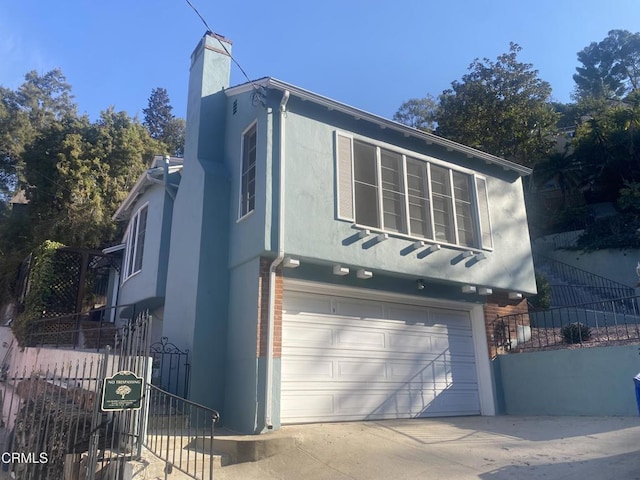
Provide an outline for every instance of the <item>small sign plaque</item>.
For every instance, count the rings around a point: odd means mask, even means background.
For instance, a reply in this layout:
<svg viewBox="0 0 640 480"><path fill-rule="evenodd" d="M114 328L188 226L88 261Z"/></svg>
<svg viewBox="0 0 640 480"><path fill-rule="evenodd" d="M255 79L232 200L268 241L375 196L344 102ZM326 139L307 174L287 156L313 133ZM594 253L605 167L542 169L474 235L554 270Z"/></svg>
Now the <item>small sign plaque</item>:
<svg viewBox="0 0 640 480"><path fill-rule="evenodd" d="M111 377L105 378L103 388L101 406L101 411L117 411L141 408L141 404L143 385L143 378L136 376L133 372L125 371L119 371Z"/></svg>

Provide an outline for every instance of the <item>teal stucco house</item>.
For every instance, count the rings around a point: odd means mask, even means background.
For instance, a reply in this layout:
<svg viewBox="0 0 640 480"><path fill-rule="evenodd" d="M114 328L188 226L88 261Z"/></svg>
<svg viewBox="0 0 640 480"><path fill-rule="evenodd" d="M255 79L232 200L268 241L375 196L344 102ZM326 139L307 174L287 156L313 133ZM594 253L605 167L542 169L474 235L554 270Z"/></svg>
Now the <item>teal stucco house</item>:
<svg viewBox="0 0 640 480"><path fill-rule="evenodd" d="M463 415L495 415L496 409L490 357L495 353L495 317L500 313L526 310L526 297L536 292L521 178L531 170L508 161L368 113L270 77L230 87L230 40L207 32L191 56L185 152L183 162L174 159L145 176L136 194L128 197L117 218L130 222L123 243L123 275L118 281L120 303L136 303L153 311L157 332L191 354L190 398L220 411L224 425L241 433L261 433L292 423Z"/></svg>

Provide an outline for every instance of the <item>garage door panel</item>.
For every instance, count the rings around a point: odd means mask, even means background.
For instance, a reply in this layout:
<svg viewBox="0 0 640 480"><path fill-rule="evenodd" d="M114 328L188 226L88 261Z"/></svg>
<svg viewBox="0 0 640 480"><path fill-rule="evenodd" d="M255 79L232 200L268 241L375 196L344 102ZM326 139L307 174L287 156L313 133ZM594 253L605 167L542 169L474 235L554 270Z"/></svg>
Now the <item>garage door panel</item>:
<svg viewBox="0 0 640 480"><path fill-rule="evenodd" d="M372 348L382 350L386 348L385 336L385 332L376 332L371 330L348 328L344 328L336 327L336 347L338 348L355 347L359 349L363 348L368 349Z"/></svg>
<svg viewBox="0 0 640 480"><path fill-rule="evenodd" d="M298 313L302 312L306 314L311 314L315 313L320 314L332 314L332 304L331 297L322 295L316 295L310 296L306 294L287 292L286 308L289 313Z"/></svg>
<svg viewBox="0 0 640 480"><path fill-rule="evenodd" d="M305 348L322 348L334 345L334 329L327 325L325 326L311 323L295 325L289 326L283 334L283 341L293 347L299 346Z"/></svg>
<svg viewBox="0 0 640 480"><path fill-rule="evenodd" d="M409 418L423 416L479 414L476 367L469 312L336 297L329 302L335 311L331 315L305 312L304 297L315 298L315 294L296 293L294 309L290 308L289 294L285 291L281 385L281 418L283 423L384 418ZM312 309L326 308L327 297L320 302L312 302Z"/></svg>
<svg viewBox="0 0 640 480"><path fill-rule="evenodd" d="M385 318L384 314L383 305L379 303L349 299L345 299L337 298L335 301L335 314L341 316L350 316L360 318L370 318L374 319L379 318Z"/></svg>
<svg viewBox="0 0 640 480"><path fill-rule="evenodd" d="M416 418L447 415L476 415L477 394L472 390L450 390L442 392L425 391L418 388L400 391L390 397L386 389L369 388L358 392L355 396L352 391L335 391L330 394L311 391L285 393L282 398L282 409L288 411L290 422L316 421L319 415L325 421L356 420L369 420L389 418Z"/></svg>

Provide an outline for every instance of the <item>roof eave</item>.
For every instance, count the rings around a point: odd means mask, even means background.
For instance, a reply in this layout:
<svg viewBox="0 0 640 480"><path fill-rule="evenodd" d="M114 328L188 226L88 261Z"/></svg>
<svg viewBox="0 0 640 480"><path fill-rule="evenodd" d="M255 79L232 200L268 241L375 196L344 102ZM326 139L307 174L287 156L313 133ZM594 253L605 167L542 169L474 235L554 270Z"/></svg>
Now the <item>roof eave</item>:
<svg viewBox="0 0 640 480"><path fill-rule="evenodd" d="M292 94L304 100L311 101L332 110L339 111L348 115L377 124L383 128L387 128L401 133L406 136L411 136L422 140L429 144L434 144L445 148L451 151L456 151L465 155L470 158L478 158L488 163L497 165L506 170L511 170L522 176L530 175L533 171L529 168L502 158L444 138L430 133L419 130L359 109L273 78L267 77L252 82L239 85L225 90L227 96L236 95L254 89L255 87L274 88L282 91L287 90Z"/></svg>

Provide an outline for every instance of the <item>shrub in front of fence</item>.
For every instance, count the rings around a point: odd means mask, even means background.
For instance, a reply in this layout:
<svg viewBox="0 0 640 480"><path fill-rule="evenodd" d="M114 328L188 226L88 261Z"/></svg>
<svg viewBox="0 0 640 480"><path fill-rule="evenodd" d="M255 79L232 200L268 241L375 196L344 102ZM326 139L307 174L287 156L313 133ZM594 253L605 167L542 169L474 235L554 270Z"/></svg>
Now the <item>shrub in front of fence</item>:
<svg viewBox="0 0 640 480"><path fill-rule="evenodd" d="M582 323L578 322L574 322L566 325L561 328L561 333L565 343L572 344L577 344L591 339L591 329L586 325Z"/></svg>

